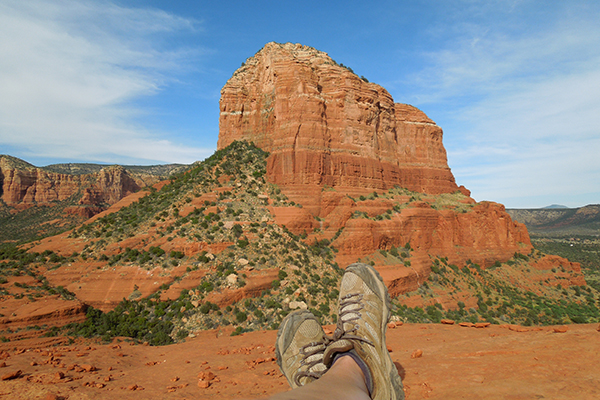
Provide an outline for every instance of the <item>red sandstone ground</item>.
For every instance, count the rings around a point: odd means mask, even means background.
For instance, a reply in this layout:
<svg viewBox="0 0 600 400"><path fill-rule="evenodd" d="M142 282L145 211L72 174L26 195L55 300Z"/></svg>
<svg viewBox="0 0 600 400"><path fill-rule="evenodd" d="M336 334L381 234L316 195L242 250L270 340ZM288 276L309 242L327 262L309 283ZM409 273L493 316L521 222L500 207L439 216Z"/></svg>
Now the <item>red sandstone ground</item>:
<svg viewBox="0 0 600 400"><path fill-rule="evenodd" d="M274 360L275 331L252 332L233 337L229 336L230 329L202 332L185 343L161 347L131 345L126 341L103 344L88 341L69 344L65 338L30 339L0 344L0 376L5 377L20 370L22 375L14 379L0 381L0 398L5 399L130 399L148 398L181 399L256 399L289 389ZM407 324L388 330L388 345L404 379L407 399L437 398L442 399L591 399L600 397L600 333L597 325L571 325L562 333L560 327L529 328L502 326L491 326L481 329L439 324ZM198 387L201 375L212 380L207 388ZM422 350L422 357L412 358L417 350Z"/></svg>

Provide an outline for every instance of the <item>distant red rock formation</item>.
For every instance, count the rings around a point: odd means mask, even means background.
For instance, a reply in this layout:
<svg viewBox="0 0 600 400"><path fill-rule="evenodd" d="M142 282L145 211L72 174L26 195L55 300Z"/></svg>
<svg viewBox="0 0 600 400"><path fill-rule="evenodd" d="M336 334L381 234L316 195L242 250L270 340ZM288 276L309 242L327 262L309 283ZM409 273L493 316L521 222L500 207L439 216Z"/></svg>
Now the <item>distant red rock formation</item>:
<svg viewBox="0 0 600 400"><path fill-rule="evenodd" d="M148 184L153 184L159 181L159 177L145 176L136 177L129 174L122 166L108 166L98 172L78 175L51 172L31 165L11 157L0 156L0 198L9 206L22 209L32 205L50 205L54 202L66 200L78 195L78 204L82 206L101 206L112 205L127 196L138 191ZM101 207L71 207L65 211L69 214L80 215L87 218L103 210Z"/></svg>

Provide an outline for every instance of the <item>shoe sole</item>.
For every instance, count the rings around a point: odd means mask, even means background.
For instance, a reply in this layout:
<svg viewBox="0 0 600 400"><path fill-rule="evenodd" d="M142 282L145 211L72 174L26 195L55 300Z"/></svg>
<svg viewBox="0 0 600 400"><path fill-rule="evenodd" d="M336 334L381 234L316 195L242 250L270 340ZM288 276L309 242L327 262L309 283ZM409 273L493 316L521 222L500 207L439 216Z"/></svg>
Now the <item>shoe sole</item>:
<svg viewBox="0 0 600 400"><path fill-rule="evenodd" d="M355 263L350 265L346 268L345 273L351 272L361 278L382 301L384 306L382 324L380 328L382 333L383 340L381 344L381 354L387 354L387 357L383 357L386 363L386 369L390 371L389 378L394 389L392 395L396 395L389 400L404 400L405 396L401 379L387 349L386 338L387 325L391 316L391 299L387 288L383 282L382 278L378 271L368 264L359 263Z"/></svg>

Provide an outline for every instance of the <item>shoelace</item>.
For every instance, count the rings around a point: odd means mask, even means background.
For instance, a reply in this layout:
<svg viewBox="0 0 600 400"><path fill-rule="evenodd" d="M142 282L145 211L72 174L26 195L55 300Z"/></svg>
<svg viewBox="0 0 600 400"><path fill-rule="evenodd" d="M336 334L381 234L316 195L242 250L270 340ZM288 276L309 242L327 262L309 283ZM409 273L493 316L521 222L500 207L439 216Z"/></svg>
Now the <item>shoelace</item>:
<svg viewBox="0 0 600 400"><path fill-rule="evenodd" d="M353 323L353 327L347 331L345 330L344 325L346 323L350 323L353 321L359 320L361 316L360 312L363 308L362 298L363 300L363 294L350 293L341 298L339 303L340 307L338 322L332 338L329 341L328 346L335 342L345 339L348 340L357 340L365 343L374 346L372 342L364 338L354 334L350 334L358 331L359 325ZM343 318L350 314L355 314L347 318ZM350 306L360 306L357 308L353 308Z"/></svg>
<svg viewBox="0 0 600 400"><path fill-rule="evenodd" d="M359 324L354 324L352 328L346 331L343 324L361 319L360 311L363 307L362 300L364 295L350 293L341 298L339 303L340 309L337 325L332 337L326 335L322 343L316 342L312 342L300 348L300 351L303 355L301 362L301 366L306 366L305 369L298 371L294 378L294 382L301 387L300 379L304 377L318 379L328 370L316 371L310 371L316 364L323 363L323 356L326 348L342 340L356 340L374 346L372 342L353 333L359 329ZM309 361L308 359L320 353L322 357ZM358 307L350 307L352 306L360 306Z"/></svg>
<svg viewBox="0 0 600 400"><path fill-rule="evenodd" d="M310 378L319 379L326 371L326 369L319 371L311 371L312 368L320 363L323 363L323 354L326 348L329 338L326 337L324 343L312 342L300 348L300 351L303 355L301 362L300 361L301 366L306 366L306 369L298 371L294 378L295 385L302 386L300 378L306 377ZM313 356L317 355L317 354L321 353L321 357L308 361Z"/></svg>

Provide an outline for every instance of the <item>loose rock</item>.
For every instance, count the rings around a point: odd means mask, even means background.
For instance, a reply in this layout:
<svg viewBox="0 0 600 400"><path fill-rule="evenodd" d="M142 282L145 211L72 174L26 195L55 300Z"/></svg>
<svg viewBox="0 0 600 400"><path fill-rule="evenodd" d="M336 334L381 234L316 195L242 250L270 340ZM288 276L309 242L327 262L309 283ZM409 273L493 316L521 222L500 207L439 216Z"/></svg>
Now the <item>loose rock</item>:
<svg viewBox="0 0 600 400"><path fill-rule="evenodd" d="M416 359L414 358L419 358L423 356L423 350L419 349L417 349L411 354L411 358Z"/></svg>
<svg viewBox="0 0 600 400"><path fill-rule="evenodd" d="M1 377L1 380L10 380L18 378L20 375L21 377L22 371L20 370L19 370L9 373L6 374Z"/></svg>

